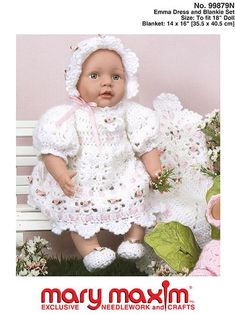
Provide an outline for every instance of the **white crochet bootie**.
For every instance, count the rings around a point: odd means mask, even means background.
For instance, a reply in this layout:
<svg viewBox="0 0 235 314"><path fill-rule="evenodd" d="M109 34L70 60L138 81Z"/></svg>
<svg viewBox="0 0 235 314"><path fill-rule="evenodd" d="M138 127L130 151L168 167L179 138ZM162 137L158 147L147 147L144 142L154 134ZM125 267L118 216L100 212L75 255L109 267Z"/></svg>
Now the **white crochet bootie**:
<svg viewBox="0 0 235 314"><path fill-rule="evenodd" d="M138 259L144 256L145 252L145 248L144 248L143 244L139 243L136 241L126 240L128 241L123 241L118 248L117 253L120 257L127 259Z"/></svg>
<svg viewBox="0 0 235 314"><path fill-rule="evenodd" d="M83 258L83 261L84 265L89 272L90 272L94 271L98 269L102 269L106 267L112 263L115 260L116 256L115 252L114 251L110 249L105 247L100 247L102 248L97 248L95 249Z"/></svg>

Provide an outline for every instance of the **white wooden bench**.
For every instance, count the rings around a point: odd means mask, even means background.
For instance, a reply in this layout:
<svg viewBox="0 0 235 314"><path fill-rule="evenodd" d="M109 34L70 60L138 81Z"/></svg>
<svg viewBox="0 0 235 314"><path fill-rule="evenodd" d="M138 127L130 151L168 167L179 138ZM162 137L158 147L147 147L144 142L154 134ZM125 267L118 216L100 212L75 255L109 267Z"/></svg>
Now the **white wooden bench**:
<svg viewBox="0 0 235 314"><path fill-rule="evenodd" d="M16 239L17 243L23 241L23 233L27 231L34 231L51 230L50 225L46 217L38 210L31 207L26 204L26 200L23 204L17 201L16 210ZM16 152L16 166L19 173L20 167L26 167L27 172L31 172L32 168L28 168L35 165L37 161L36 152L32 145L33 144L21 146L17 143ZM16 121L16 132L17 142L20 141L24 143L24 139L28 143L31 139L35 125L36 125L36 121ZM21 174L16 176L16 193L18 197L24 195L28 195L29 178L28 180L29 175L23 175Z"/></svg>

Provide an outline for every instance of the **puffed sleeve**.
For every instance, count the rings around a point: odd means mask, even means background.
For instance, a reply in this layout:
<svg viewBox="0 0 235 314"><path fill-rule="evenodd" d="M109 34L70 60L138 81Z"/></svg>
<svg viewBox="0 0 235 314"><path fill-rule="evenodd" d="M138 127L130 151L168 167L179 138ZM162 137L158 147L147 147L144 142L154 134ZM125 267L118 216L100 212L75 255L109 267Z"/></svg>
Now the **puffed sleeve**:
<svg viewBox="0 0 235 314"><path fill-rule="evenodd" d="M33 137L33 144L36 149L38 153L39 157L43 154L52 154L56 156L60 157L64 159L66 163L68 162L67 158L75 156L78 152L79 146L78 134L77 134L74 115L72 115L62 123L58 125L57 122L71 109L70 105L63 105L57 106L49 110L42 116L37 125Z"/></svg>
<svg viewBox="0 0 235 314"><path fill-rule="evenodd" d="M129 103L127 109L126 113L127 131L127 135L134 150L137 155L140 156L147 152L151 151L153 149L158 147L158 138L159 122L155 111L151 109L136 103Z"/></svg>

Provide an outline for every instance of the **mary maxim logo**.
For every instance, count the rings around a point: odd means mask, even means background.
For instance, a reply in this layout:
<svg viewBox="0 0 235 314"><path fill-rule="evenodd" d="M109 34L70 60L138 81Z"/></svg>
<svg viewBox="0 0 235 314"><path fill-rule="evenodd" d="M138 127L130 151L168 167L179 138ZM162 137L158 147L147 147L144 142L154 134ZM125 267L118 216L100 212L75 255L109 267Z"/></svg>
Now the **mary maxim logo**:
<svg viewBox="0 0 235 314"><path fill-rule="evenodd" d="M160 289L147 289L147 291L137 288L129 290L125 288L112 288L111 290L101 289L93 289L93 288L77 291L72 288L66 288L65 290L61 290L58 288L46 288L41 291L41 310L79 310L86 307L90 310L131 310L161 310L165 311L176 310L195 310L195 306L194 301L190 299L189 292L191 288L178 288L170 287L170 283L167 279L162 282Z"/></svg>

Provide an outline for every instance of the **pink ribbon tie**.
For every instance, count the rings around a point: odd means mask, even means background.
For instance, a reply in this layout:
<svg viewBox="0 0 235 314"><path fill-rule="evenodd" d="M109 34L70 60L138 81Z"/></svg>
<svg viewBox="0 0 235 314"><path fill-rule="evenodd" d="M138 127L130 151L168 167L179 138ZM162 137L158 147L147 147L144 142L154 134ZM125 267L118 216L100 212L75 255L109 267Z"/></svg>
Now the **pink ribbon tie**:
<svg viewBox="0 0 235 314"><path fill-rule="evenodd" d="M92 107L97 107L97 104L94 102L85 102L81 97L77 98L79 97L70 96L70 99L77 105L75 105L67 112L56 122L56 126L60 126L64 122L77 110L79 106L83 106L87 108L92 126L92 130L95 142L97 146L100 146L100 141L99 139L97 127L93 110L92 111Z"/></svg>

